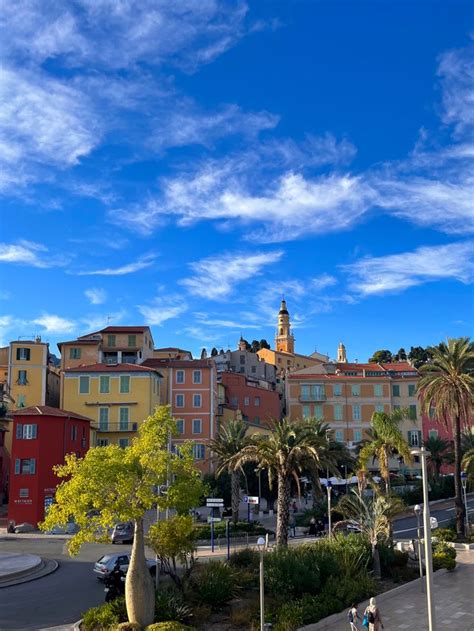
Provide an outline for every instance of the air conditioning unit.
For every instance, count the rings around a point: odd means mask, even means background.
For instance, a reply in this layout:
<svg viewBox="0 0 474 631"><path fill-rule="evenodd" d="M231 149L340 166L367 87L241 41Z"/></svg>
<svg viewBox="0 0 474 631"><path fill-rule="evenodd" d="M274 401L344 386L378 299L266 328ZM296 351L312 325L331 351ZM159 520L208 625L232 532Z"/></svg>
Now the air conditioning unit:
<svg viewBox="0 0 474 631"><path fill-rule="evenodd" d="M138 429L138 423L132 423L132 429L133 431L137 431Z"/></svg>

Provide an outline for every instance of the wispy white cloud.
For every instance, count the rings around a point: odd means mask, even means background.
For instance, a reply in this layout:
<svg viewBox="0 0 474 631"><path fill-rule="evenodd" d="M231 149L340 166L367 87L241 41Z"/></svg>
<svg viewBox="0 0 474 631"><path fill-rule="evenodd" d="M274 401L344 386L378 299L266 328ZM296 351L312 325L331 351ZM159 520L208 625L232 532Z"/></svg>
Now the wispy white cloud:
<svg viewBox="0 0 474 631"><path fill-rule="evenodd" d="M67 319L57 315L44 313L41 316L33 320L32 323L42 327L46 333L55 334L71 333L76 329L77 325L75 321Z"/></svg>
<svg viewBox="0 0 474 631"><path fill-rule="evenodd" d="M151 303L144 305L138 305L138 309L144 318L146 323L150 325L162 325L165 321L176 318L185 312L188 307L186 301L181 297L172 295L163 297L157 296Z"/></svg>
<svg viewBox="0 0 474 631"><path fill-rule="evenodd" d="M0 243L0 262L24 265L40 268L46 268L64 265L67 262L65 258L50 254L47 247L38 243L25 240L21 240L13 244Z"/></svg>
<svg viewBox="0 0 474 631"><path fill-rule="evenodd" d="M352 290L363 296L382 294L389 292L396 292L431 281L453 279L466 284L473 281L474 259L474 242L468 241L445 245L420 247L413 251L404 253L380 257L366 257L350 265L341 266L350 275L350 286Z"/></svg>
<svg viewBox="0 0 474 631"><path fill-rule="evenodd" d="M99 330L109 325L117 325L123 322L128 313L124 310L117 311L99 314L95 313L90 315L82 316L80 320L81 329L85 332Z"/></svg>
<svg viewBox="0 0 474 631"><path fill-rule="evenodd" d="M210 316L208 313L196 312L194 316L197 322L202 325L227 329L227 328L237 330L256 329L260 329L261 325L250 322L245 322L241 321L237 322L235 320L225 319L221 317Z"/></svg>
<svg viewBox="0 0 474 631"><path fill-rule="evenodd" d="M261 274L264 268L279 261L283 255L282 251L265 252L243 254L228 253L206 258L191 264L193 276L179 281L187 290L190 294L213 300L225 298L229 296L237 284Z"/></svg>
<svg viewBox="0 0 474 631"><path fill-rule="evenodd" d="M447 51L440 56L437 74L440 78L443 94L443 121L449 125L453 125L457 135L462 135L465 131L470 130L474 127L474 46L472 42L465 48Z"/></svg>
<svg viewBox="0 0 474 631"><path fill-rule="evenodd" d="M113 268L105 268L96 270L82 271L76 272L76 275L85 276L92 275L115 276L120 276L136 272L149 267L153 264L157 256L153 254L149 254L139 258L137 261Z"/></svg>
<svg viewBox="0 0 474 631"><path fill-rule="evenodd" d="M100 288L90 288L86 290L85 289L84 293L86 297L90 302L91 304L95 305L99 305L104 303L107 299L107 294L105 290Z"/></svg>

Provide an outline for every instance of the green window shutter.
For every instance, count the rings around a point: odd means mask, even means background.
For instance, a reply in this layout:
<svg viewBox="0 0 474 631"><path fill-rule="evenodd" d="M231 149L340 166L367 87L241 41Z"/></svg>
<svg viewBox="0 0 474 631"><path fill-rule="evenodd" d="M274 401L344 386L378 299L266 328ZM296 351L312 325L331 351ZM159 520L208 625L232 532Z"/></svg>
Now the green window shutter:
<svg viewBox="0 0 474 631"><path fill-rule="evenodd" d="M15 459L15 474L20 474L21 470L21 460L19 459Z"/></svg>
<svg viewBox="0 0 474 631"><path fill-rule="evenodd" d="M35 474L36 472L36 459L32 458L31 460L30 458L30 474Z"/></svg>
<svg viewBox="0 0 474 631"><path fill-rule="evenodd" d="M410 405L409 408L409 416L411 420L416 420L417 418L417 406L415 405Z"/></svg>
<svg viewBox="0 0 474 631"><path fill-rule="evenodd" d="M109 376L100 376L100 393L109 393L110 387L110 380Z"/></svg>
<svg viewBox="0 0 474 631"><path fill-rule="evenodd" d="M18 423L16 426L16 439L22 439L23 437L23 425Z"/></svg>
<svg viewBox="0 0 474 631"><path fill-rule="evenodd" d="M80 394L89 394L90 381L88 376L81 376L79 379L79 390Z"/></svg>
<svg viewBox="0 0 474 631"><path fill-rule="evenodd" d="M120 392L123 393L129 393L130 391L130 376L126 375L121 375L120 378Z"/></svg>

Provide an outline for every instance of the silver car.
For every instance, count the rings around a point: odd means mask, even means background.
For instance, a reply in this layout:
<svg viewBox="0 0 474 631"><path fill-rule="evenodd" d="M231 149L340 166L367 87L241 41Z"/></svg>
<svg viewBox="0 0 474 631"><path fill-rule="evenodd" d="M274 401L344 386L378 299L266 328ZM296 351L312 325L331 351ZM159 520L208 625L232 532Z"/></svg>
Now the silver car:
<svg viewBox="0 0 474 631"><path fill-rule="evenodd" d="M134 524L131 522L124 522L116 525L113 529L112 533L111 540L113 544L118 543L133 543L134 535Z"/></svg>
<svg viewBox="0 0 474 631"><path fill-rule="evenodd" d="M93 571L99 580L104 580L113 569L117 561L118 562L122 571L126 573L128 569L130 561L130 554L126 553L121 554L108 554L104 555L95 563ZM156 572L156 560L146 559L147 565L152 576L154 576Z"/></svg>

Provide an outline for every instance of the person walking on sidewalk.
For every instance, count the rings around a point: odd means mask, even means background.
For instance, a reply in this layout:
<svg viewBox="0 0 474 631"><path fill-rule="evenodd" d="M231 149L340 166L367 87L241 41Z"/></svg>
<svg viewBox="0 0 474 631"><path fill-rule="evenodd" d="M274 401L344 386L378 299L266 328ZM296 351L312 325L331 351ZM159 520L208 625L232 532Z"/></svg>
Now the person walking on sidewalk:
<svg viewBox="0 0 474 631"><path fill-rule="evenodd" d="M369 602L369 604L364 613L364 618L366 618L368 623L368 627L369 631L380 631L380 629L385 629L382 620L381 615L376 603L376 598L372 597Z"/></svg>
<svg viewBox="0 0 474 631"><path fill-rule="evenodd" d="M291 535L294 539L296 536L296 518L294 514L290 514L289 519L289 523L290 537Z"/></svg>
<svg viewBox="0 0 474 631"><path fill-rule="evenodd" d="M356 623L360 619L357 608L357 604L353 603L350 608L347 615L350 626L350 631L359 631L359 629Z"/></svg>

